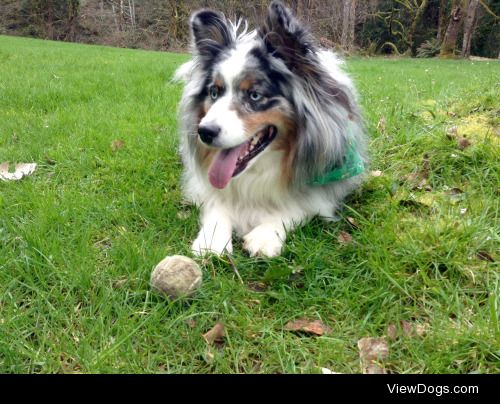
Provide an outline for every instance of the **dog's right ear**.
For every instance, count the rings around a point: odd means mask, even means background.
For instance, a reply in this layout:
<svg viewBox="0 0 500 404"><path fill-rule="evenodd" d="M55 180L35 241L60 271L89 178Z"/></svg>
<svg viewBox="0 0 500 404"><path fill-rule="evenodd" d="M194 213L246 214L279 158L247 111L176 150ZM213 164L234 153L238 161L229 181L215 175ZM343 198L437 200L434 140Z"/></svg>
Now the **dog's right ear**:
<svg viewBox="0 0 500 404"><path fill-rule="evenodd" d="M205 65L209 65L220 53L223 49L231 45L233 39L225 17L223 15L211 10L201 10L192 15L190 22L195 51L202 59Z"/></svg>
<svg viewBox="0 0 500 404"><path fill-rule="evenodd" d="M304 28L291 12L292 11L279 0L275 0L269 5L267 18L258 31L267 48L268 52L279 58L281 58L292 71L298 71L303 70L304 65L310 64L308 56L311 50L314 46L314 40L308 30Z"/></svg>

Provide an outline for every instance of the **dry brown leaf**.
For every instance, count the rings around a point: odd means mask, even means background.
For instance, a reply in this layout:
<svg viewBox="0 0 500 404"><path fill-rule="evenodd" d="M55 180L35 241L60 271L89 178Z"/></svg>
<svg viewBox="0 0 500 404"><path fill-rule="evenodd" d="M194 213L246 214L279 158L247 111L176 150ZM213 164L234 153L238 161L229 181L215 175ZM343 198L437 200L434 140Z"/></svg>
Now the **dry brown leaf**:
<svg viewBox="0 0 500 404"><path fill-rule="evenodd" d="M425 324L417 324L415 327L415 331L418 336L422 337L428 332L430 325L427 323L423 323Z"/></svg>
<svg viewBox="0 0 500 404"><path fill-rule="evenodd" d="M207 343L211 345L215 343L216 342L222 342L223 338L225 334L224 329L224 325L221 323L217 323L213 328L203 335L203 337Z"/></svg>
<svg viewBox="0 0 500 404"><path fill-rule="evenodd" d="M344 231L340 231L337 239L340 244L345 245L351 244L353 240L351 235L348 233Z"/></svg>
<svg viewBox="0 0 500 404"><path fill-rule="evenodd" d="M448 128L446 132L446 134L447 138L451 140L456 138L458 134L458 128L457 126L453 126L449 128Z"/></svg>
<svg viewBox="0 0 500 404"><path fill-rule="evenodd" d="M495 262L495 260L490 253L484 250L481 250L477 252L477 258L484 261Z"/></svg>
<svg viewBox="0 0 500 404"><path fill-rule="evenodd" d="M405 336L410 337L414 336L414 331L413 324L407 321L403 320L401 321L400 322L401 328Z"/></svg>
<svg viewBox="0 0 500 404"><path fill-rule="evenodd" d="M386 373L385 369L381 366L380 362L384 361L388 357L389 349L387 344L384 338L365 337L358 341L358 347L360 351L360 356L363 374L384 374Z"/></svg>
<svg viewBox="0 0 500 404"><path fill-rule="evenodd" d="M374 363L368 365L363 367L363 374L387 374L386 370L382 367Z"/></svg>
<svg viewBox="0 0 500 404"><path fill-rule="evenodd" d="M464 137L460 137L457 141L457 147L461 150L463 150L472 145L472 144L468 139Z"/></svg>
<svg viewBox="0 0 500 404"><path fill-rule="evenodd" d="M115 152L123 148L125 144L126 143L122 140L115 140L111 142L111 148L113 152Z"/></svg>
<svg viewBox="0 0 500 404"><path fill-rule="evenodd" d="M366 362L370 362L379 360L383 360L387 358L389 353L389 349L387 344L384 338L366 337L358 340L358 347L360 351L360 357L362 361Z"/></svg>
<svg viewBox="0 0 500 404"><path fill-rule="evenodd" d="M347 217L347 221L348 221L350 225L357 229L359 229L359 226L355 219L351 217Z"/></svg>
<svg viewBox="0 0 500 404"><path fill-rule="evenodd" d="M192 329L196 327L196 321L192 318L186 320L186 325Z"/></svg>
<svg viewBox="0 0 500 404"><path fill-rule="evenodd" d="M286 324L284 328L287 331L299 331L311 334L319 335L320 336L326 333L331 333L331 328L318 320L299 319L297 320L291 321Z"/></svg>
<svg viewBox="0 0 500 404"><path fill-rule="evenodd" d="M397 328L395 324L390 324L387 328L387 329L386 333L389 339L393 341L396 340L398 331L397 332Z"/></svg>
<svg viewBox="0 0 500 404"><path fill-rule="evenodd" d="M266 291L267 287L267 286L265 283L261 282L255 282L251 281L253 282L248 282L247 287L254 292L261 293Z"/></svg>
<svg viewBox="0 0 500 404"><path fill-rule="evenodd" d="M30 175L36 170L37 164L35 163L22 163L16 164L15 168L15 172L9 172L9 162L5 162L0 165L0 180L7 181L16 181L20 180L26 176Z"/></svg>

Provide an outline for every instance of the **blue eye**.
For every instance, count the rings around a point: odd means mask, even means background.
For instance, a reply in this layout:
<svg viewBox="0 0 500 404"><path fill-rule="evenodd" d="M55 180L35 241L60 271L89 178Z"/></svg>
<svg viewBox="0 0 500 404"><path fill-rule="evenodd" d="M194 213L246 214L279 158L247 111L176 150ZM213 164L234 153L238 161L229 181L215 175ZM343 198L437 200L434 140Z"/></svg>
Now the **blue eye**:
<svg viewBox="0 0 500 404"><path fill-rule="evenodd" d="M219 90L216 86L212 86L209 90L210 96L212 100L216 100L217 99L219 94Z"/></svg>
<svg viewBox="0 0 500 404"><path fill-rule="evenodd" d="M249 94L251 100L255 102L256 102L260 101L263 97L262 95L255 91L250 91Z"/></svg>

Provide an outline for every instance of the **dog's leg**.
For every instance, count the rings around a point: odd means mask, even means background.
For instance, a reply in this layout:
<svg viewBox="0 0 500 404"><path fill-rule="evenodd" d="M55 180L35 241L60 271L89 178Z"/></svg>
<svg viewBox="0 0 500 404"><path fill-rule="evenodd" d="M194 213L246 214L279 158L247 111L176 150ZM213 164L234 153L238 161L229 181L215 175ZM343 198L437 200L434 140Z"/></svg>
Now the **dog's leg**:
<svg viewBox="0 0 500 404"><path fill-rule="evenodd" d="M230 253L232 252L232 226L229 217L222 212L224 211L214 208L209 208L203 211L201 223L201 228L196 239L192 245L192 251L194 254L199 256L211 253L218 255L222 255L226 251Z"/></svg>
<svg viewBox="0 0 500 404"><path fill-rule="evenodd" d="M256 227L244 237L244 249L252 256L259 256L274 257L280 255L284 243L286 238L286 232L284 224L280 222L267 222Z"/></svg>

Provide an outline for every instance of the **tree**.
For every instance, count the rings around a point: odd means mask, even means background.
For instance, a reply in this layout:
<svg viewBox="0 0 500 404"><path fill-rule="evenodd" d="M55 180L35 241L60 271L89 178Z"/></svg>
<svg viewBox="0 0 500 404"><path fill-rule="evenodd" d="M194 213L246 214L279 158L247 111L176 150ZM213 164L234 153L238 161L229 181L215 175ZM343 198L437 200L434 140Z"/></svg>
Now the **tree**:
<svg viewBox="0 0 500 404"><path fill-rule="evenodd" d="M479 3L479 0L470 0L467 8L467 12L466 17L464 23L464 33L462 49L461 54L462 57L466 58L470 56L471 46L471 42L472 38L475 28L477 20L477 11Z"/></svg>
<svg viewBox="0 0 500 404"><path fill-rule="evenodd" d="M414 16L408 35L408 44L412 55L415 55L416 51L416 47L414 39L417 27L421 20L423 15L427 8L430 0L422 0L419 6L417 2L415 2L416 9L414 12Z"/></svg>
<svg viewBox="0 0 500 404"><path fill-rule="evenodd" d="M440 44L441 43L444 37L445 33L447 17L447 10L448 0L439 0L439 14L438 19L437 40Z"/></svg>
<svg viewBox="0 0 500 404"><path fill-rule="evenodd" d="M449 57L454 55L457 39L463 20L463 0L454 0L450 18L442 44L441 43L440 57Z"/></svg>
<svg viewBox="0 0 500 404"><path fill-rule="evenodd" d="M344 50L348 51L352 51L354 44L355 35L356 11L356 0L343 0L343 24L341 40L341 45Z"/></svg>

